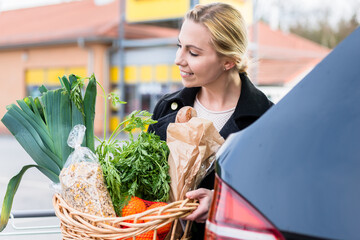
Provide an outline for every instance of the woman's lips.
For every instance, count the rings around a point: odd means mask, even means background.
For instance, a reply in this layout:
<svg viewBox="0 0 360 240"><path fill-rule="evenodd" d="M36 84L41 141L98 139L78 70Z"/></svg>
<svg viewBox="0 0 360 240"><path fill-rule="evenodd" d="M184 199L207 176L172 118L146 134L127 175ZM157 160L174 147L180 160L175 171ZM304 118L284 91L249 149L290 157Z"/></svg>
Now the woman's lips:
<svg viewBox="0 0 360 240"><path fill-rule="evenodd" d="M191 73L180 70L180 73L181 77L188 77L193 75L195 74Z"/></svg>

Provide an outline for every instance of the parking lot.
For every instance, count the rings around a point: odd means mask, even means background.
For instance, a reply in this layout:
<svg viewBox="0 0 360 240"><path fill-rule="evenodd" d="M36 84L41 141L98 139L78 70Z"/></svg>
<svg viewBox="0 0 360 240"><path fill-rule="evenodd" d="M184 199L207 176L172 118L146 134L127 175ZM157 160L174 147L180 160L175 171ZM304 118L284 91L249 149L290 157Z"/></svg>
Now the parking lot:
<svg viewBox="0 0 360 240"><path fill-rule="evenodd" d="M52 199L53 191L50 186L51 182L40 172L35 168L27 171L24 175L14 199L12 211L52 210ZM56 240L61 239L61 235L59 233L59 220L55 217L49 218L27 218L15 219L14 222L16 230L12 225L11 219L6 229L0 233L0 239L7 240L25 240L29 239L46 240ZM0 136L0 157L1 161L0 174L0 194L1 204L2 204L8 182L13 176L19 172L24 165L33 164L33 161L22 148L18 143L14 137L9 135L10 136ZM46 228L49 226L55 226L55 228Z"/></svg>

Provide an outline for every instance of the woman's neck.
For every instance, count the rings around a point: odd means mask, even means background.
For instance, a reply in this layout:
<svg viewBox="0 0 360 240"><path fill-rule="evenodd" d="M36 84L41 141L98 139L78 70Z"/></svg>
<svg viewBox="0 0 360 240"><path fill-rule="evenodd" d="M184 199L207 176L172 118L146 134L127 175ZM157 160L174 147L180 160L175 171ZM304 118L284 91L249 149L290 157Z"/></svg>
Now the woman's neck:
<svg viewBox="0 0 360 240"><path fill-rule="evenodd" d="M238 71L230 71L225 74L227 75L221 80L223 81L219 81L211 85L203 86L197 95L198 99L203 106L209 110L216 111L222 111L230 109L236 106L241 93L241 80Z"/></svg>

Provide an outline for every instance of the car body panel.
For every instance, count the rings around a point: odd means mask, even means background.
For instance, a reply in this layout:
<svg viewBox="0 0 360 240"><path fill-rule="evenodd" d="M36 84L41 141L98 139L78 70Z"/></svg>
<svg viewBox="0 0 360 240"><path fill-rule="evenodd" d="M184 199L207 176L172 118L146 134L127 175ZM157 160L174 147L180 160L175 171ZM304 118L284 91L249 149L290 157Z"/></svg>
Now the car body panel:
<svg viewBox="0 0 360 240"><path fill-rule="evenodd" d="M281 231L303 234L316 237L335 239L359 239L358 232L360 212L360 54L360 27L341 43L277 104L275 105L256 122L242 131L231 135L217 154L217 173L222 179L251 203Z"/></svg>

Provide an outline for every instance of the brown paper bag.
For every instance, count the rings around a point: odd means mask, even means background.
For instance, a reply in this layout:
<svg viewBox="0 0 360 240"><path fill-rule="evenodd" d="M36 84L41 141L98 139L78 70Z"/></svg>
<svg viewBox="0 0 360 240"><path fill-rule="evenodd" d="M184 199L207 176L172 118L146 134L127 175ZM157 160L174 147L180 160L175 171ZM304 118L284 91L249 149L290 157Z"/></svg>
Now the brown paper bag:
<svg viewBox="0 0 360 240"><path fill-rule="evenodd" d="M193 116L188 122L182 123L170 123L167 129L167 144L170 150L170 154L168 159L169 167L169 172L171 179L170 200L171 202L185 199L186 192L196 189L199 184L214 163L216 153L220 147L224 142L224 140L216 129L211 121ZM176 237L182 236L179 232L179 228L178 227Z"/></svg>

